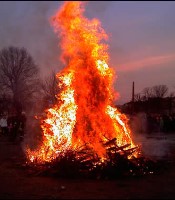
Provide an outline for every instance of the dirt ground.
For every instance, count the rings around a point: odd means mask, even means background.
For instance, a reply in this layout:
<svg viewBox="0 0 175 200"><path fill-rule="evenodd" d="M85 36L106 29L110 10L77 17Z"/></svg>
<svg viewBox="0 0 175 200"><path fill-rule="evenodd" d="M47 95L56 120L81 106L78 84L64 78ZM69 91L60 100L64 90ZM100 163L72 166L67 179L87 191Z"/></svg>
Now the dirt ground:
<svg viewBox="0 0 175 200"><path fill-rule="evenodd" d="M114 180L105 180L67 179L63 179L51 177L38 176L34 174L30 173L28 169L24 167L25 161L25 157L21 148L21 144L17 142L15 143L10 142L5 136L0 136L0 199L175 199L175 166L174 162L175 154L175 141L173 144L175 133L173 137L167 136L161 139L166 141L163 143L169 143L169 148L166 155L162 155L169 160L170 166L165 170L158 174L151 174L146 176L120 179ZM145 141L145 148L149 148L148 143L153 145L153 138L156 145L161 141L160 137L155 138L147 137L147 144ZM160 145L158 148L162 148Z"/></svg>

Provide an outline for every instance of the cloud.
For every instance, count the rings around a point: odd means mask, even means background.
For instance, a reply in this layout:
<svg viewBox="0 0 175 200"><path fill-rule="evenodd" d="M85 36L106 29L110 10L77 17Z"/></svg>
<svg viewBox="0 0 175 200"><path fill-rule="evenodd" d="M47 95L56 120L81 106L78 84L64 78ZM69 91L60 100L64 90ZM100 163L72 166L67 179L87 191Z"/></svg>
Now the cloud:
<svg viewBox="0 0 175 200"><path fill-rule="evenodd" d="M119 67L118 65L118 71L130 71L137 70L143 68L152 68L154 66L159 66L160 64L163 65L161 64L166 64L170 62L175 61L175 54L169 54L167 55L151 56L143 59L141 60L132 61L122 64L121 63Z"/></svg>

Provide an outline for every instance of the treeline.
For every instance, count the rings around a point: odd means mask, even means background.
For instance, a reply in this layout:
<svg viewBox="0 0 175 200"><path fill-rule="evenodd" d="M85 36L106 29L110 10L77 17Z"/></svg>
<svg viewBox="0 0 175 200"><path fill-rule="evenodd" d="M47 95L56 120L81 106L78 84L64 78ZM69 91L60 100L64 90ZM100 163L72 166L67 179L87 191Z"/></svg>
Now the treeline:
<svg viewBox="0 0 175 200"><path fill-rule="evenodd" d="M148 87L144 88L140 93L138 93L135 95L133 100L123 105L122 108L123 112L130 114L132 114L140 112L150 113L161 114L174 114L175 112L175 93L173 92L169 92L169 90L167 86L165 85L154 85L156 86Z"/></svg>
<svg viewBox="0 0 175 200"><path fill-rule="evenodd" d="M173 92L169 92L168 86L164 85L154 85L156 86L148 87L144 88L140 93L136 94L132 100L121 107L121 110L129 116L131 128L132 128L133 132L143 133L147 133L147 134L159 132L166 133L174 133L175 131L175 96Z"/></svg>
<svg viewBox="0 0 175 200"><path fill-rule="evenodd" d="M156 86L148 87L144 88L140 93L135 94L134 99L135 102L142 101L146 101L150 99L157 98L172 97L174 97L175 95L175 93L174 92L170 92L169 94L168 90L169 90L167 86L165 85L154 85Z"/></svg>

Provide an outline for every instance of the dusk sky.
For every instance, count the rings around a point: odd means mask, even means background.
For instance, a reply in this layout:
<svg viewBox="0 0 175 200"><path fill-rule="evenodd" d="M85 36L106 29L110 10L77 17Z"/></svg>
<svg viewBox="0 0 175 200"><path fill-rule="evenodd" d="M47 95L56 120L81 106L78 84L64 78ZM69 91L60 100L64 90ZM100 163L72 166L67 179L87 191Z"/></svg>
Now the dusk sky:
<svg viewBox="0 0 175 200"><path fill-rule="evenodd" d="M132 82L135 81L135 92L138 93L146 87L163 84L167 85L170 91L175 91L175 6L175 2L159 1L100 1L89 1L85 7L85 16L89 19L96 18L101 22L102 26L109 36L108 45L109 43L110 63L110 67L114 68L117 76L114 83L115 89L121 94L116 104L122 104L131 100L132 86ZM25 47L32 56L40 68L41 74L44 76L51 72L52 69L56 69L59 72L64 66L60 63L59 58L60 51L59 44L59 40L53 30L53 27L49 24L50 17L54 15L64 1L35 1L31 2L25 1L12 1L10 2L0 1L0 49L10 46Z"/></svg>

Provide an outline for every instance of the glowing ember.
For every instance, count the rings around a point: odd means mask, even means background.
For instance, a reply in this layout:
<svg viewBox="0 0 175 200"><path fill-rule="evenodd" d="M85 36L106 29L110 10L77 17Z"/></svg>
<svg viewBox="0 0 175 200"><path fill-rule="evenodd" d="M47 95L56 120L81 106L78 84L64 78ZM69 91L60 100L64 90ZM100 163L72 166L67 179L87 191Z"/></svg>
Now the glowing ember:
<svg viewBox="0 0 175 200"><path fill-rule="evenodd" d="M107 52L108 46L101 41L107 39L107 35L101 27L100 23L97 19L89 20L83 16L83 3L79 2L65 2L61 9L58 12L52 19L52 23L56 32L58 32L61 42L62 53L61 58L64 63L67 63L67 67L61 72L56 75L60 82L59 87L63 88L61 93L57 95L58 103L52 108L48 109L46 113L47 115L46 119L41 122L41 127L43 131L43 144L35 151L27 150L27 155L31 162L36 161L40 163L49 162L63 154L68 150L75 150L86 144L104 161L106 157L106 150L103 144L105 142L109 139L117 138L116 143L119 146L127 144L131 144L131 148L135 146L132 141L130 135L130 130L127 124L127 119L125 115L120 113L117 109L112 107L111 105L114 98L112 87L113 70L108 67L108 54Z"/></svg>

